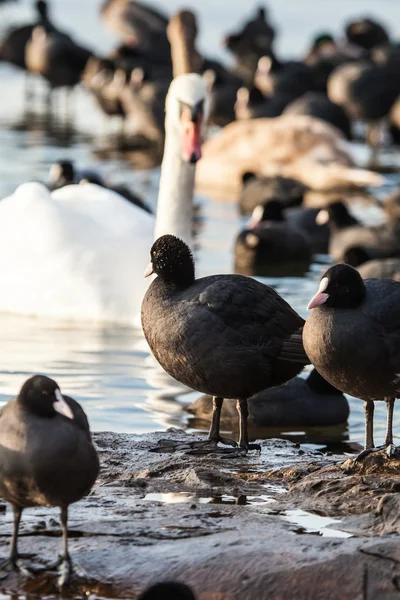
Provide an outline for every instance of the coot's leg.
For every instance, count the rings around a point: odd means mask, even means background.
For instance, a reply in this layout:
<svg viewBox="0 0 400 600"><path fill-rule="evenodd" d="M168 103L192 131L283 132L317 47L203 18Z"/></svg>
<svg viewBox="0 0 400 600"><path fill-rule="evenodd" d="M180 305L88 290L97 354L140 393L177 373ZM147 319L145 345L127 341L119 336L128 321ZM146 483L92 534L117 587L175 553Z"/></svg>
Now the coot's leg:
<svg viewBox="0 0 400 600"><path fill-rule="evenodd" d="M60 515L61 517L61 525L63 540L63 546L62 553L57 561L43 569L49 571L58 569L59 573L58 584L60 588L64 587L69 581L72 575L75 574L86 579L87 575L80 566L73 562L68 550L68 507L62 507Z"/></svg>
<svg viewBox="0 0 400 600"><path fill-rule="evenodd" d="M11 541L9 558L0 562L0 579L4 579L10 572L14 571L18 572L27 577L32 577L33 573L21 563L20 558L21 557L18 553L18 536L19 528L22 512L22 508L12 505L13 515L13 531Z"/></svg>
<svg viewBox="0 0 400 600"><path fill-rule="evenodd" d="M365 421L365 437L364 450L353 460L354 464L358 462L374 450L373 425L374 426L373 420L374 416L374 401L364 401Z"/></svg>
<svg viewBox="0 0 400 600"><path fill-rule="evenodd" d="M358 462L368 455L385 449L387 455L390 459L396 452L396 447L393 443L393 434L392 430L393 426L393 417L395 398L388 398L385 399L387 407L387 426L386 430L385 441L382 446L375 447L373 441L373 422L374 402L365 402L366 420L366 434L365 449L354 459L354 463Z"/></svg>
<svg viewBox="0 0 400 600"><path fill-rule="evenodd" d="M211 454L222 454L221 458L240 458L246 456L249 450L257 450L261 452L261 446L257 444L249 444L248 437L248 403L247 399L242 398L237 400L237 408L239 415L240 436L239 441L239 448L218 448ZM201 450L190 452L198 454L205 453Z"/></svg>
<svg viewBox="0 0 400 600"><path fill-rule="evenodd" d="M385 438L384 447L386 447L386 452L389 457L392 457L396 451L396 447L393 443L393 415L395 402L395 398L386 398L387 412L387 425Z"/></svg>
<svg viewBox="0 0 400 600"><path fill-rule="evenodd" d="M236 447L237 445L235 441L228 438L221 437L220 432L220 419L223 402L223 397L213 397L213 409L211 425L209 432L208 439L203 441L188 441L182 442L164 439L165 440L160 440L157 446L150 449L150 451L163 453L164 452L186 451L188 450L190 454L214 454L226 450L218 447L218 443L220 443Z"/></svg>
<svg viewBox="0 0 400 600"><path fill-rule="evenodd" d="M248 435L248 413L249 415L248 406L248 399L239 399L237 402L237 408L239 413L240 421L240 430L239 447L247 452L249 450L257 450L261 452L261 446L258 444L249 444Z"/></svg>

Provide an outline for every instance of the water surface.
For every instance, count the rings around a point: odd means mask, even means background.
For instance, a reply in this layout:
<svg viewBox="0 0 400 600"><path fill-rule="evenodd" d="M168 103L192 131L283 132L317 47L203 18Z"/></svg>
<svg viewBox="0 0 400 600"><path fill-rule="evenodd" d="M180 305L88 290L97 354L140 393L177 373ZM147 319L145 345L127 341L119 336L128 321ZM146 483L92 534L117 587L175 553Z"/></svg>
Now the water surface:
<svg viewBox="0 0 400 600"><path fill-rule="evenodd" d="M98 328L30 318L0 315L0 403L4 403L16 392L27 377L34 373L45 373L56 378L64 392L80 401L88 413L93 430L143 432L188 422L181 405L197 397L195 393L188 394L179 386L171 383L155 368L140 331L121 327ZM104 160L103 148L108 139L103 133L115 131L117 123L104 120L91 97L82 90L77 91L75 102L76 132L68 142L50 135L33 119L28 125L22 122L23 108L23 75L8 65L0 65L0 198L8 195L22 182L33 179L45 180L50 163L56 160L72 159L82 167L96 167L114 181L128 183L155 206L159 174L159 170L142 171L135 169L125 157L115 155ZM339 0L332 2L325 0L274 0L269 2L271 18L278 28L277 50L284 56L299 56L306 48L310 37L314 32L328 29L337 33L347 19L362 14L381 16L384 23L400 23L400 3L395 0L383 0L378 3L371 0ZM205 197L196 197L201 209L202 226L198 239L199 249L197 259L199 275L231 271L233 264L232 249L233 241L241 223L234 202L216 203ZM74 34L78 40L99 52L107 52L115 41L98 20L99 0L52 0L50 4L56 23ZM205 52L227 59L219 43L223 34L236 28L245 13L260 4L259 0L218 1L204 0L194 5L199 13L201 26L200 45ZM321 267L314 267L307 277L268 280L304 317L306 303L315 290ZM17 21L27 21L32 17L31 2L21 1L16 5L0 7L2 28ZM349 429L337 435L361 442L363 437L363 417L362 402L352 399ZM382 439L384 428L384 406L379 404L376 411L377 439ZM41 112L44 95L44 85L38 84L33 110ZM180 0L167 0L161 4L170 13L183 5ZM293 439L299 433L286 431L285 435Z"/></svg>

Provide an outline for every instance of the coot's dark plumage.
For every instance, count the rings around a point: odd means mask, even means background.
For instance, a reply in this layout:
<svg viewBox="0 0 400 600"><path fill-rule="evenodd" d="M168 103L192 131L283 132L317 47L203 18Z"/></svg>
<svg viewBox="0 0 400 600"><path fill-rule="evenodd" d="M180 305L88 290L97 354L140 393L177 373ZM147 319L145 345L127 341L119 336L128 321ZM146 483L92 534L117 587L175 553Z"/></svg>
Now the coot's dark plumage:
<svg viewBox="0 0 400 600"><path fill-rule="evenodd" d="M301 183L293 179L281 177L266 177L259 178L249 172L243 175L243 185L239 199L239 208L243 214L251 213L258 205L266 203L272 199L280 201L284 207L289 207L301 205L307 188Z"/></svg>
<svg viewBox="0 0 400 600"><path fill-rule="evenodd" d="M329 227L325 224L318 225L316 221L317 216L320 211L320 208L304 208L300 206L287 209L284 214L288 222L293 226L305 232L313 253L327 253L329 245L330 233Z"/></svg>
<svg viewBox="0 0 400 600"><path fill-rule="evenodd" d="M307 238L306 233L290 223L285 218L281 203L276 200L271 200L263 206L261 205L254 209L253 214L245 229L240 232L235 243L235 272L248 275L259 273L272 275L273 274L280 275L307 271L312 255L311 246Z"/></svg>
<svg viewBox="0 0 400 600"><path fill-rule="evenodd" d="M322 378L314 368L307 378L295 377L285 384L269 389L264 390L249 398L249 415L250 423L257 427L286 426L306 427L313 426L332 426L345 423L349 414L349 408L347 399L342 393ZM212 397L206 395L201 397L188 407L188 411L200 419L207 420L211 419ZM229 403L222 408L221 419L225 426L236 427L236 418Z"/></svg>
<svg viewBox="0 0 400 600"><path fill-rule="evenodd" d="M358 20L350 22L345 29L347 39L353 44L355 44L366 50L371 50L375 47L387 44L390 38L385 28L379 22L367 18L363 18Z"/></svg>
<svg viewBox="0 0 400 600"><path fill-rule="evenodd" d="M255 118L273 118L281 115L286 106L291 102L292 98L289 94L278 92L266 98L258 88L252 86L248 88L244 87L238 89L235 106L235 116L237 120L243 120Z"/></svg>
<svg viewBox="0 0 400 600"><path fill-rule="evenodd" d="M68 551L67 536L68 505L78 501L90 491L96 479L99 469L98 457L91 440L88 421L84 412L77 402L66 396L62 396L57 383L45 376L37 375L26 381L17 397L9 401L2 410L0 417L0 495L11 504L14 514L14 528L9 559L0 566L6 571L15 569L26 572L20 562L17 547L17 537L22 510L27 507L36 506L56 506L61 508L61 523L63 535L63 553L56 566L60 566L60 586L65 584L74 568Z"/></svg>
<svg viewBox="0 0 400 600"><path fill-rule="evenodd" d="M235 72L247 83L251 85L257 65L259 59L263 56L272 54L271 46L275 35L275 31L268 22L266 10L263 8L259 8L256 17L246 22L241 30L225 37L223 41L224 46L234 55L236 61L235 68Z"/></svg>
<svg viewBox="0 0 400 600"><path fill-rule="evenodd" d="M363 278L364 279L372 278L393 279L400 282L400 258L382 257L379 252L373 254L369 251L361 246L355 246L350 248L345 254L344 258L344 262L356 268Z"/></svg>
<svg viewBox="0 0 400 600"><path fill-rule="evenodd" d="M351 122L344 109L333 102L323 93L319 92L309 92L287 105L282 114L305 115L312 116L320 119L336 127L343 132L347 139L351 139Z"/></svg>
<svg viewBox="0 0 400 600"><path fill-rule="evenodd" d="M49 172L48 185L49 189L53 190L61 188L67 185L82 183L86 182L95 184L104 187L121 195L128 201L149 213L152 212L142 199L135 194L124 184L108 185L100 173L91 169L83 169L77 171L71 161L61 161L52 165Z"/></svg>
<svg viewBox="0 0 400 600"><path fill-rule="evenodd" d="M142 325L145 336L154 355L163 368L173 377L191 388L214 396L214 413L208 446L215 451L217 442L221 440L219 433L219 419L223 398L238 399L238 409L240 416L240 446L242 455L249 449L247 430L247 399L259 391L285 382L298 374L307 362L301 341L302 318L271 288L252 279L236 275L215 275L196 280L192 255L186 243L171 235L164 235L156 241L151 250L151 261L147 274L154 272L158 275L149 288L142 303Z"/></svg>
<svg viewBox="0 0 400 600"><path fill-rule="evenodd" d="M190 588L183 583L173 582L161 582L153 585L140 595L139 600L196 600L194 595Z"/></svg>
<svg viewBox="0 0 400 600"><path fill-rule="evenodd" d="M368 227L363 225L349 213L345 205L340 202L336 202L321 211L317 217L317 223L328 224L331 233L329 247L329 253L338 261L344 260L345 254L350 247L357 246L362 246L371 251L378 250L388 256L392 256L400 253L400 237L397 231L395 224L385 224L377 226Z"/></svg>
<svg viewBox="0 0 400 600"><path fill-rule="evenodd" d="M33 30L37 26L43 27L48 32L55 32L57 30L49 19L47 2L43 0L38 0L35 4L37 12L37 19L35 23L14 28L7 32L0 45L0 59L8 62L22 69L26 69L25 54L25 49L27 44L31 38Z"/></svg>
<svg viewBox="0 0 400 600"><path fill-rule="evenodd" d="M385 442L389 456L393 450L392 423L394 402L400 390L400 283L387 279L368 279L364 281L356 270L348 265L340 264L330 268L322 278L318 292L310 302L308 308L312 310L304 326L303 335L304 347L311 361L320 374L338 389L364 400L366 412L366 432L365 449L370 451L373 447L373 416L374 400L386 400L388 409L388 424Z"/></svg>

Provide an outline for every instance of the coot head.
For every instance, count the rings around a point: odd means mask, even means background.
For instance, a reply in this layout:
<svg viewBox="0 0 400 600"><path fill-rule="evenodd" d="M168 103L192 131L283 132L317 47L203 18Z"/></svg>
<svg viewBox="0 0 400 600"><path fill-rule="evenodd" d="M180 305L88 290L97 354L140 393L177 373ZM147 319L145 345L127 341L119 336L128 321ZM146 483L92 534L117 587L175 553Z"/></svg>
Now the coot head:
<svg viewBox="0 0 400 600"><path fill-rule="evenodd" d="M279 221L281 222L285 220L281 203L277 200L270 200L264 205L256 206L249 221L247 225L247 229L251 229L255 228L263 222L268 221Z"/></svg>
<svg viewBox="0 0 400 600"><path fill-rule="evenodd" d="M193 256L189 247L180 239L172 235L168 234L162 236L155 241L150 251L151 260L145 272L145 277L154 273L161 278L164 282L174 284L178 286L185 287L190 285L194 282L195 276L195 268Z"/></svg>
<svg viewBox="0 0 400 600"><path fill-rule="evenodd" d="M371 257L365 248L361 246L352 246L345 251L343 258L345 263L354 267L358 267L371 259Z"/></svg>
<svg viewBox="0 0 400 600"><path fill-rule="evenodd" d="M70 161L59 161L59 162L52 164L49 171L48 181L49 187L59 187L68 184L74 183L75 177L75 171L73 163Z"/></svg>
<svg viewBox="0 0 400 600"><path fill-rule="evenodd" d="M325 47L335 47L335 43L334 38L331 33L327 32L321 32L314 37L312 44L312 50L319 50L324 48Z"/></svg>
<svg viewBox="0 0 400 600"><path fill-rule="evenodd" d="M72 410L62 396L59 386L55 381L45 376L39 375L35 375L25 382L20 391L18 398L18 403L31 413L41 417L48 418L55 417L58 413L70 419L74 418Z"/></svg>
<svg viewBox="0 0 400 600"><path fill-rule="evenodd" d="M139 600L195 600L195 597L192 591L185 584L174 582L162 582L164 583L159 583L152 586L141 595L140 594Z"/></svg>
<svg viewBox="0 0 400 600"><path fill-rule="evenodd" d="M318 291L308 304L307 310L323 305L335 308L355 308L359 306L363 300L365 295L365 286L362 277L355 268L345 264L339 264L328 269L321 279Z"/></svg>
<svg viewBox="0 0 400 600"><path fill-rule="evenodd" d="M345 204L341 201L337 201L330 204L326 209L322 209L318 214L316 218L317 224L322 225L328 223L332 226L337 229L343 228L351 225L355 225L359 223L349 212Z"/></svg>
<svg viewBox="0 0 400 600"><path fill-rule="evenodd" d="M350 23L346 27L346 38L352 43L357 45L366 50L370 50L377 46L389 43L389 35L385 28L378 22L368 18L363 18Z"/></svg>

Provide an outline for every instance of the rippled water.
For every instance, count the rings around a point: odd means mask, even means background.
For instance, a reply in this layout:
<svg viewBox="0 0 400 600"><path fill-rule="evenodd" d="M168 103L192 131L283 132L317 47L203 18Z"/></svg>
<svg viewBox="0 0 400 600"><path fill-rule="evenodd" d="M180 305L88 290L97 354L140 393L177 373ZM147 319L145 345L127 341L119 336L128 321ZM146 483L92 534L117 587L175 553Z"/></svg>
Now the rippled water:
<svg viewBox="0 0 400 600"><path fill-rule="evenodd" d="M188 423L179 401L187 402L197 396L166 380L150 358L140 331L121 327L91 328L38 319L4 316L0 317L0 403L4 402L15 393L26 378L33 373L41 372L55 377L64 391L83 403L94 430L143 432ZM0 198L11 193L19 183L32 179L45 179L50 163L60 159L72 159L82 167L97 167L114 182L127 182L155 206L159 173L158 169L147 171L134 170L131 163L117 155L104 160L105 131L115 131L116 123L105 122L90 97L80 90L76 94L76 133L68 143L45 133L42 127L33 120L28 124L22 122L23 106L22 96L23 80L21 73L5 65L0 65ZM287 56L303 51L311 34L318 30L337 30L344 19L364 13L379 15L388 23L400 23L400 6L397 0L359 1L295 0L269 1L273 22L279 25L278 50ZM234 202L214 203L209 198L197 197L203 222L198 239L198 273L202 275L219 272L230 272L233 266L232 243L241 223ZM100 0L52 0L51 4L54 20L84 43L100 52L108 51L114 42L96 17ZM201 19L201 46L211 53L224 54L218 43L223 33L236 27L243 13L260 2L202 0L198 8ZM317 281L319 269L315 266L307 278L268 280L305 317L304 309ZM363 414L361 401L352 400L349 431L338 432L339 438L348 435L352 441L363 441ZM1 28L18 20L27 20L31 17L30 2L21 1L18 5L0 6ZM384 407L378 405L376 415L378 440L383 435L384 423ZM40 112L45 87L38 84L35 108ZM171 11L182 5L179 0L164 0L163 9ZM325 439L329 434L314 431L308 439Z"/></svg>

